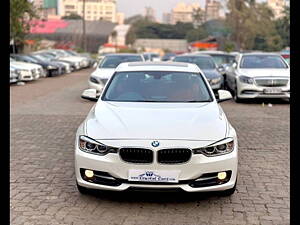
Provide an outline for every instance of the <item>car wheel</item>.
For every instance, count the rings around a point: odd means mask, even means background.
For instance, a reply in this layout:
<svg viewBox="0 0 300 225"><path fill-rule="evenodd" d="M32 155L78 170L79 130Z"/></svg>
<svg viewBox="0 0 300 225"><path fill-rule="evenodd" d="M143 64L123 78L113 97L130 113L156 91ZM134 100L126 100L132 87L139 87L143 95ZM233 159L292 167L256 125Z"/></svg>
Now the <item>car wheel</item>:
<svg viewBox="0 0 300 225"><path fill-rule="evenodd" d="M77 183L77 180L76 182L77 188L80 193L85 195L90 193L91 191L91 190L85 187L81 186Z"/></svg>
<svg viewBox="0 0 300 225"><path fill-rule="evenodd" d="M218 192L219 195L222 196L226 197L227 196L231 196L236 191L237 179L233 188Z"/></svg>
<svg viewBox="0 0 300 225"><path fill-rule="evenodd" d="M242 101L242 99L238 97L237 93L238 93L237 89L237 85L235 85L235 89L233 93L234 93L233 96L235 102L237 103L241 103Z"/></svg>

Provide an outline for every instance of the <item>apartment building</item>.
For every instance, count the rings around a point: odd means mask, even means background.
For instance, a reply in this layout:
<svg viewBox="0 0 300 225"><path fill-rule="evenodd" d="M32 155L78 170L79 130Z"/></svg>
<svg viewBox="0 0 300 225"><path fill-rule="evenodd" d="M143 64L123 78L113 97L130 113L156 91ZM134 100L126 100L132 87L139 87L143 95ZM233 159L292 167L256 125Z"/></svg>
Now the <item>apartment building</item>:
<svg viewBox="0 0 300 225"><path fill-rule="evenodd" d="M116 0L85 0L85 20L89 21L104 20L116 23L121 14L117 15L117 11ZM83 17L83 0L59 0L59 14L62 16L66 16L72 14L77 14Z"/></svg>
<svg viewBox="0 0 300 225"><path fill-rule="evenodd" d="M282 10L283 12L284 7L288 5L289 3L289 1L281 0L267 0L267 3L269 7L273 10L275 20L276 19L282 17L283 15Z"/></svg>
<svg viewBox="0 0 300 225"><path fill-rule="evenodd" d="M205 21L207 21L211 20L220 19L220 13L221 5L219 1L213 0L206 0L205 11Z"/></svg>
<svg viewBox="0 0 300 225"><path fill-rule="evenodd" d="M171 22L172 24L176 24L178 22L183 22L187 23L189 22L193 22L193 14L194 10L201 8L199 3L197 3L187 4L183 2L179 2L172 10L171 15Z"/></svg>

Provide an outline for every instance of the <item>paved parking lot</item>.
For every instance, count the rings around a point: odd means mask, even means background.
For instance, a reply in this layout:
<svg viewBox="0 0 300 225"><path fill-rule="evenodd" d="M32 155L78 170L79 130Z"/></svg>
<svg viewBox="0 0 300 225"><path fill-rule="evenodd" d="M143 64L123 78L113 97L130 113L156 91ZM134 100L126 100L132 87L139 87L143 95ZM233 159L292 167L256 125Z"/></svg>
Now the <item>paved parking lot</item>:
<svg viewBox="0 0 300 225"><path fill-rule="evenodd" d="M154 225L163 224L173 225L196 224L204 225L241 224L281 225L289 224L290 204L290 158L289 149L290 105L283 101L272 101L272 107L262 106L262 101L251 102L240 104L230 101L222 103L223 108L232 124L237 130L239 141L239 172L237 192L230 197L220 197L213 194L165 193L150 193L146 192L136 193L127 192L123 193L99 192L89 196L80 195L75 185L73 145L76 130L94 103L80 98L80 94L87 86L87 80L92 68L70 74L52 78L46 78L21 86L11 85L11 131L10 168L10 219L12 225L23 224L71 224L75 225L92 224Z"/></svg>

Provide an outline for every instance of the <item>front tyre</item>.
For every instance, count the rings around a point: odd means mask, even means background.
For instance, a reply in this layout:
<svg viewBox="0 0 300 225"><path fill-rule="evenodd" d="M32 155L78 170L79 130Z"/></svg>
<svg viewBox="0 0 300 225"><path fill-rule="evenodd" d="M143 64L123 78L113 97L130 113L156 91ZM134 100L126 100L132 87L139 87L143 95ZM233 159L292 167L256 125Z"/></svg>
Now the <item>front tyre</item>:
<svg viewBox="0 0 300 225"><path fill-rule="evenodd" d="M76 185L79 192L82 194L86 195L91 193L91 190L85 187L79 185L77 181L76 180Z"/></svg>
<svg viewBox="0 0 300 225"><path fill-rule="evenodd" d="M233 193L234 195L235 189L236 191L237 179L233 188L218 192L219 195L224 197L229 196L231 196Z"/></svg>
<svg viewBox="0 0 300 225"><path fill-rule="evenodd" d="M236 83L233 97L235 102L237 103L241 103L242 101L242 99L238 97L238 94L237 85Z"/></svg>

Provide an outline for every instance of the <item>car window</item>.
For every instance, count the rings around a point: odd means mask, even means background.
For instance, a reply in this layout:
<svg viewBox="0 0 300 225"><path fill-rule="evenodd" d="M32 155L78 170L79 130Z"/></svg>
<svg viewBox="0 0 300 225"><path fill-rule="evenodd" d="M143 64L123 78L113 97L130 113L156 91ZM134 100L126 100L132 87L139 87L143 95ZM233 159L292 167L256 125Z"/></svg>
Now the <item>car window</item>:
<svg viewBox="0 0 300 225"><path fill-rule="evenodd" d="M179 62L183 62L196 64L200 69L214 69L217 67L212 59L213 58L207 57L199 57L191 56L193 57L186 56L188 57L175 57L174 61Z"/></svg>
<svg viewBox="0 0 300 225"><path fill-rule="evenodd" d="M113 77L108 86L104 92L102 99L106 101L135 102L207 102L213 101L208 88L201 75L196 73L182 72L152 71L139 71L137 72L117 72Z"/></svg>
<svg viewBox="0 0 300 225"><path fill-rule="evenodd" d="M274 55L247 55L242 57L240 65L240 68L287 68L287 66L284 62L280 56Z"/></svg>
<svg viewBox="0 0 300 225"><path fill-rule="evenodd" d="M231 63L234 59L235 58L234 56L226 55L212 55L214 54L211 55L215 63L219 66L223 64L227 64Z"/></svg>
<svg viewBox="0 0 300 225"><path fill-rule="evenodd" d="M121 63L126 62L130 62L143 61L142 57L140 56L106 56L101 62L99 65L99 68L115 68Z"/></svg>

